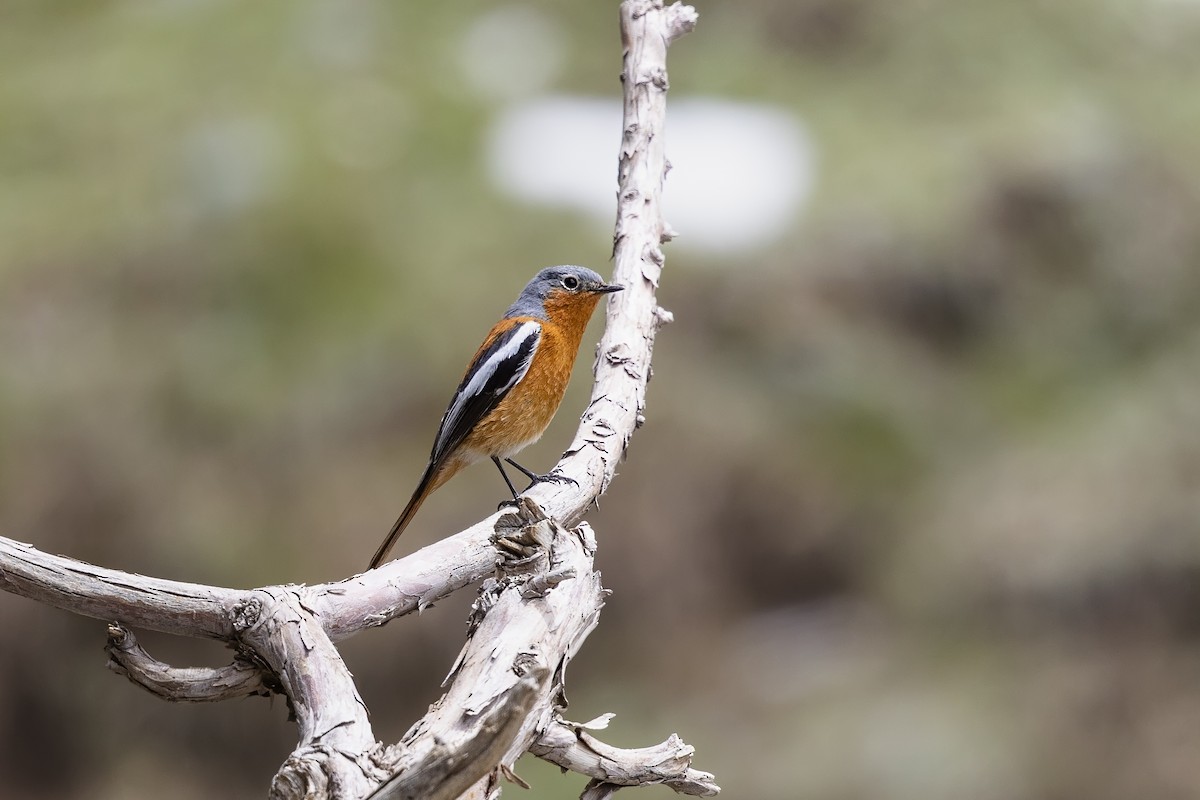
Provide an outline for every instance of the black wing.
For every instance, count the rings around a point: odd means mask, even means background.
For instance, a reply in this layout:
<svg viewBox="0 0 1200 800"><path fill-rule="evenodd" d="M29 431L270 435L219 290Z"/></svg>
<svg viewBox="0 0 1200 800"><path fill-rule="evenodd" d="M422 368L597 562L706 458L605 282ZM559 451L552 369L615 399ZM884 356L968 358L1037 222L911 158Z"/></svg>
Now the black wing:
<svg viewBox="0 0 1200 800"><path fill-rule="evenodd" d="M511 388L519 382L528 371L541 337L541 326L537 321L529 320L515 325L498 335L480 351L468 369L441 422L431 455L431 463L439 463L459 445L480 420L496 407Z"/></svg>

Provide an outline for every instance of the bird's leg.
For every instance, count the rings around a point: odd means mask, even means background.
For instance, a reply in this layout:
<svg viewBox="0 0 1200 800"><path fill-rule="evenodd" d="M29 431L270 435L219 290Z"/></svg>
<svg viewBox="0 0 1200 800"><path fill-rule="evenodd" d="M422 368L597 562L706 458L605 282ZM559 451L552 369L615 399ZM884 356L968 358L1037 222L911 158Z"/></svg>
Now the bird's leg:
<svg viewBox="0 0 1200 800"><path fill-rule="evenodd" d="M501 502L498 506L498 510L506 506L516 506L519 496L514 486L497 456L492 456L491 459L496 466L503 478L512 496L512 500L506 500Z"/></svg>
<svg viewBox="0 0 1200 800"><path fill-rule="evenodd" d="M552 473L540 474L535 473L509 458L503 459L530 479L530 484L526 487L526 491L539 483L550 482L570 483L577 486L578 482L569 477ZM492 455L491 460L495 463L513 496L513 500L504 500L498 505L498 509L508 506L515 506L518 501L519 495L498 457Z"/></svg>
<svg viewBox="0 0 1200 800"><path fill-rule="evenodd" d="M569 477L552 473L540 474L535 473L519 464L509 457L504 460L531 480L525 491L539 483L545 482L570 483L578 486L578 482Z"/></svg>

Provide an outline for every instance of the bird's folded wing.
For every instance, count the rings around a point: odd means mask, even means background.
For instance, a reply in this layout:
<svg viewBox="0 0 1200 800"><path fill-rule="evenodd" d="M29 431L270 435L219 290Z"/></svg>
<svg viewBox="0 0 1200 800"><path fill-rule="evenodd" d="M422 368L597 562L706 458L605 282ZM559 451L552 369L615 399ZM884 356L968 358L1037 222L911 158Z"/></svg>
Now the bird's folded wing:
<svg viewBox="0 0 1200 800"><path fill-rule="evenodd" d="M535 320L529 319L522 320L510 319L507 325L494 331L480 348L464 376L441 422L430 459L436 463L453 451L483 417L496 407L505 396L527 373L541 338L541 324Z"/></svg>

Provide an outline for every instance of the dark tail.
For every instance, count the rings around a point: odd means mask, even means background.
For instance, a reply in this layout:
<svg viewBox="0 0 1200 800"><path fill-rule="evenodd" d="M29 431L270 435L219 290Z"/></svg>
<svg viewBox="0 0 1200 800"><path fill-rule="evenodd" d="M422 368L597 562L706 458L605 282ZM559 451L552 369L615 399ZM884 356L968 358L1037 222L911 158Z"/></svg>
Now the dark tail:
<svg viewBox="0 0 1200 800"><path fill-rule="evenodd" d="M417 487L407 505L374 555L370 563L369 569L373 569L381 563L417 512L423 502L432 491L444 481L435 481L435 476L438 471L432 461L427 467Z"/></svg>

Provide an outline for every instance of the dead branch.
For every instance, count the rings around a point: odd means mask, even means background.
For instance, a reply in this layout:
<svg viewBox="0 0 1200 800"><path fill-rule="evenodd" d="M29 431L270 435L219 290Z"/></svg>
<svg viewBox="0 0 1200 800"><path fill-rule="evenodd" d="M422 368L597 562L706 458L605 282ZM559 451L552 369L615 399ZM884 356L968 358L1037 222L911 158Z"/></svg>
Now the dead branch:
<svg viewBox="0 0 1200 800"><path fill-rule="evenodd" d="M382 785L368 800L455 800L482 779L486 779L514 740L548 675L548 671L540 669L529 672L519 679L503 702L494 703L478 717L478 733L470 737L457 748L446 743L426 738L424 752L413 764Z"/></svg>
<svg viewBox="0 0 1200 800"><path fill-rule="evenodd" d="M487 580L475 605L466 645L447 679L448 691L404 738L394 768L402 778L410 771L409 760L423 760L429 750L440 748L452 753L465 751L468 742L479 737L480 718L489 708L516 705L514 695L527 675L543 676L510 740L484 773L497 769L510 773L516 760L529 746L559 701L567 662L597 622L604 592L591 562L596 545L587 526L570 532L553 522L530 500L524 497L517 511L502 518L496 536L505 541L501 549L511 555L502 564L497 578Z"/></svg>
<svg viewBox="0 0 1200 800"><path fill-rule="evenodd" d="M232 625L227 611L241 595L233 590L147 577L104 568L44 553L27 544L0 537L0 589L78 614L104 620L118 619L132 626L185 636L226 639L232 636Z"/></svg>
<svg viewBox="0 0 1200 800"><path fill-rule="evenodd" d="M569 723L557 717L542 731L538 740L531 745L530 752L567 770L589 776L596 782L616 786L631 786L663 784L682 794L693 796L712 796L720 792L712 775L690 768L694 749L673 734L663 743L648 748L622 749L603 743L590 734L585 726Z"/></svg>
<svg viewBox="0 0 1200 800"><path fill-rule="evenodd" d="M147 653L137 641L133 633L118 623L111 623L108 628L109 639L105 649L110 657L109 668L151 693L165 700L179 702L212 702L256 695L267 696L282 689L277 684L269 685L271 678L268 671L248 658L239 655L229 666L214 668L176 668L155 659Z"/></svg>

